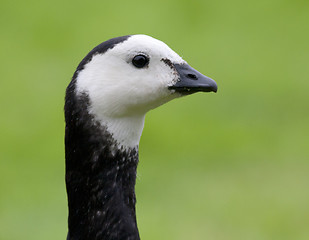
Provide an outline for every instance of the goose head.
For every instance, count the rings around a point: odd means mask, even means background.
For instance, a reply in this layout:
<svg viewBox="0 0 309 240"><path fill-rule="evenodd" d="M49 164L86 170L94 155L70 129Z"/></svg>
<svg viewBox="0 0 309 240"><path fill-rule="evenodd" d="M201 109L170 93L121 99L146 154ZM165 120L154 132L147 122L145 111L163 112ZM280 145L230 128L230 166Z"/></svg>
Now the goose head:
<svg viewBox="0 0 309 240"><path fill-rule="evenodd" d="M217 92L217 86L215 81L194 69L176 53L163 42L146 35L133 35L112 39L103 43L91 51L80 64L76 72L76 95L86 95L89 100L89 105L87 111L103 126L110 132L119 147L133 147L138 146L144 123L145 114L150 110L155 108L173 99L200 91L205 92Z"/></svg>

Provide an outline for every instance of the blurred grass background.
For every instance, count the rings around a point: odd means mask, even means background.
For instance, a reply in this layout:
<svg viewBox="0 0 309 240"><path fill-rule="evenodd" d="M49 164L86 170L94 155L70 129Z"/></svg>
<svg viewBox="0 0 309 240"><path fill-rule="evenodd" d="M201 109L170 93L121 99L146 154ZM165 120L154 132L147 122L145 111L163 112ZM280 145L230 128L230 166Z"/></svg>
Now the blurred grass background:
<svg viewBox="0 0 309 240"><path fill-rule="evenodd" d="M194 67L217 81L219 88L218 94L197 94L171 102L149 113L146 118L146 123L140 146L140 160L137 185L137 218L142 239L164 239L265 240L284 239L302 240L309 239L309 110L308 92L309 82L309 2L305 0L274 0L248 1L242 0L196 1L165 0L149 1L17 1L0 0L1 60L0 100L1 108L0 129L1 133L0 170L0 239L7 240L65 239L67 228L67 208L64 180L64 119L63 115L64 91L79 61L97 44L112 37L138 33L148 34L165 42L177 52Z"/></svg>

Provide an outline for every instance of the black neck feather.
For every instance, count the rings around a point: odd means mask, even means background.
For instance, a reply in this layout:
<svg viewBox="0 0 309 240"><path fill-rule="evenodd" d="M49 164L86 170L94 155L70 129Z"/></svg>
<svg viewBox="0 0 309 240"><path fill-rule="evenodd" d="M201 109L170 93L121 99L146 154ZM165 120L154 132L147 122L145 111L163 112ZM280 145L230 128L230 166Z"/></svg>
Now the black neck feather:
<svg viewBox="0 0 309 240"><path fill-rule="evenodd" d="M88 112L89 102L88 95L76 96L75 89L75 81L73 76L73 80L67 88L65 108L66 129L65 134L66 176L66 182L69 212L68 223L69 230L67 240L139 240L139 235L136 222L135 205L136 201L135 194L136 169L138 162L138 149L122 150L117 150L115 142L109 132L93 120L93 117Z"/></svg>

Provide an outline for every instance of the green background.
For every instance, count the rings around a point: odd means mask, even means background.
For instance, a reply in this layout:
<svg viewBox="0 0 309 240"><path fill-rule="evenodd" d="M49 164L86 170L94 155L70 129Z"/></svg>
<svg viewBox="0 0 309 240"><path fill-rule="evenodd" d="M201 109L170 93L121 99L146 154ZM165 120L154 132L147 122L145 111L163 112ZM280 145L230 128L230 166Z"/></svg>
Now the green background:
<svg viewBox="0 0 309 240"><path fill-rule="evenodd" d="M64 178L64 124L63 109L65 89L78 63L94 46L112 37L138 33L148 34L165 42L190 64L201 72L217 81L219 88L218 94L200 93L176 100L148 113L140 145L140 159L137 184L137 216L141 238L148 240L166 239L261 240L309 240L309 82L309 0L271 0L249 1L242 0L194 1L165 0L147 1L18 1L0 0L0 53L0 92L1 115L0 120L1 147L0 156L0 240L43 240L65 239L67 228L67 208Z"/></svg>

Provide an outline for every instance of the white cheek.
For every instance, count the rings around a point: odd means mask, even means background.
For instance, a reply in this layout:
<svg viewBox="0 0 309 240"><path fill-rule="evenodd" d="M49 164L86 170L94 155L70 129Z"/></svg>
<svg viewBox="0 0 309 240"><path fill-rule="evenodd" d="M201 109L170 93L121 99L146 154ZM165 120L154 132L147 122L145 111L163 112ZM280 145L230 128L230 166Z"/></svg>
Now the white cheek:
<svg viewBox="0 0 309 240"><path fill-rule="evenodd" d="M76 93L79 94L85 93L89 95L90 105L88 111L103 125L107 127L109 131L120 146L131 147L138 145L144 123L144 117L146 112L180 96L167 88L174 84L178 80L178 76L177 72L161 60L168 59L174 63L185 63L185 61L163 43L147 36L133 36L129 40L102 54L95 55L84 67L79 73L76 80ZM133 52L129 52L132 49L144 48L151 57L149 66L144 69L138 69L133 66L131 62Z"/></svg>

